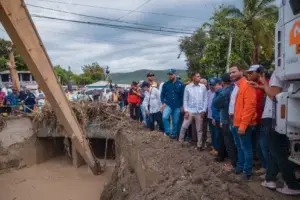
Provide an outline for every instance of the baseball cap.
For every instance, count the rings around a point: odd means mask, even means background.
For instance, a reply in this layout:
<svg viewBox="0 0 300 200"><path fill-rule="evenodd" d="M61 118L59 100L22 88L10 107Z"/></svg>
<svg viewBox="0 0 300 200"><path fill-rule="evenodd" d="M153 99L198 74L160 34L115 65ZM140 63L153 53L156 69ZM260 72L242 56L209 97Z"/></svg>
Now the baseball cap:
<svg viewBox="0 0 300 200"><path fill-rule="evenodd" d="M216 78L211 78L208 80L208 84L212 86L214 86L216 83Z"/></svg>
<svg viewBox="0 0 300 200"><path fill-rule="evenodd" d="M167 73L169 75L171 75L176 74L176 70L174 69L169 69Z"/></svg>
<svg viewBox="0 0 300 200"><path fill-rule="evenodd" d="M135 86L139 84L135 81L133 81L132 84L133 85Z"/></svg>
<svg viewBox="0 0 300 200"><path fill-rule="evenodd" d="M254 65L250 66L250 68L246 71L249 72L257 72L257 71L260 67L260 65Z"/></svg>
<svg viewBox="0 0 300 200"><path fill-rule="evenodd" d="M222 78L216 78L215 81L216 84L221 84L222 82Z"/></svg>
<svg viewBox="0 0 300 200"><path fill-rule="evenodd" d="M229 73L224 73L226 74L223 74L221 78L223 82L227 82L225 83L231 82L230 75Z"/></svg>
<svg viewBox="0 0 300 200"><path fill-rule="evenodd" d="M147 77L155 76L154 73L150 72L147 74Z"/></svg>

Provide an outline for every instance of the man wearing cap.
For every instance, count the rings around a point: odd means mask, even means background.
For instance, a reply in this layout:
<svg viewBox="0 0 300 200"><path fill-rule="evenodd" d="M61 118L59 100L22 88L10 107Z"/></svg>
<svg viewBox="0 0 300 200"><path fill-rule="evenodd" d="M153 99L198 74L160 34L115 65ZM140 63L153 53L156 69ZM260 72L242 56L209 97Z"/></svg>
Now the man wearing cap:
<svg viewBox="0 0 300 200"><path fill-rule="evenodd" d="M218 147L217 130L213 124L212 109L212 102L215 95L215 91L214 87L216 83L216 81L215 83L216 78L210 78L208 82L209 86L208 85L209 89L207 93L208 97L208 103L207 114L209 130L211 135L212 148L210 152L210 154L215 155L217 155L217 151Z"/></svg>
<svg viewBox="0 0 300 200"><path fill-rule="evenodd" d="M150 83L151 88L152 87L158 88L158 86L157 82L154 81L154 77L155 77L154 73L150 72L147 74L147 82Z"/></svg>
<svg viewBox="0 0 300 200"><path fill-rule="evenodd" d="M180 117L181 109L182 111L183 102L184 84L176 78L176 70L174 69L169 69L168 72L169 79L168 81L164 83L161 94L161 99L162 105L161 110L163 114L163 122L165 134L171 137L171 138L176 139L178 135L178 124ZM172 134L171 132L170 123L169 119L172 114Z"/></svg>
<svg viewBox="0 0 300 200"><path fill-rule="evenodd" d="M256 92L256 98L257 102L256 111L257 115L256 122L256 126L252 134L253 134L252 140L253 150L254 155L259 157L259 158L261 162L261 166L262 168L256 171L256 174L264 174L267 167L267 163L268 151L267 142L265 137L265 133L264 129L261 125L263 110L265 93L263 89L263 85L259 80L260 76L264 71L263 67L259 65L252 65L247 71L249 81L250 85L252 83L256 83L257 87L255 88Z"/></svg>
<svg viewBox="0 0 300 200"><path fill-rule="evenodd" d="M218 156L215 161L223 161L225 157L225 149L226 149L229 157L231 161L231 164L229 164L225 165L225 170L230 171L234 168L236 167L237 156L236 153L236 148L234 143L232 134L230 132L229 126L230 122L229 117L229 111L228 113L231 93L233 89L230 78L230 75L231 74L227 73L222 75L222 83L223 87L221 90L220 87L215 87L216 91L216 94L214 99L213 104L216 108L220 109L220 120L221 132L219 142L220 149L224 149L222 151L218 150ZM225 145L225 148L224 147L223 145Z"/></svg>
<svg viewBox="0 0 300 200"><path fill-rule="evenodd" d="M183 104L185 113L184 116L184 120L181 129L179 138L179 142L183 142L185 134L193 119L195 120L197 135L197 148L198 150L202 150L202 148L203 120L206 111L207 105L207 91L206 87L202 84L200 84L200 74L198 73L192 73L192 76L193 82L189 84L185 87L184 94L184 99Z"/></svg>
<svg viewBox="0 0 300 200"><path fill-rule="evenodd" d="M144 108L145 108L146 114L148 118L148 124L151 131L153 131L155 128L155 123L156 121L161 131L163 131L162 116L160 110L161 109L160 92L156 87L151 87L151 84L148 82L144 82L142 85L145 91L145 96L143 104Z"/></svg>
<svg viewBox="0 0 300 200"><path fill-rule="evenodd" d="M223 137L221 137L220 115L220 108L216 107L215 103L213 102L216 100L217 96L217 92L221 90L222 88L222 79L218 78L215 78L214 81L213 85L215 94L214 95L214 99L213 97L211 106L212 118L212 124L214 127L215 131L215 135L216 149L218 153L217 154L216 160L223 161L224 159L225 153L225 149Z"/></svg>
<svg viewBox="0 0 300 200"><path fill-rule="evenodd" d="M236 97L234 111L234 129L238 131L233 132L234 139L236 144L239 144L235 141L239 139L240 147L237 146L238 152L238 158L237 167L233 170L237 175L242 173L241 180L247 181L247 180L251 179L252 173L253 161L252 138L252 133L253 129L256 124L256 103L257 105L256 97L256 93L255 89L251 86L243 75L243 68L240 64L235 64L230 67L230 76L232 81L236 82L239 89Z"/></svg>

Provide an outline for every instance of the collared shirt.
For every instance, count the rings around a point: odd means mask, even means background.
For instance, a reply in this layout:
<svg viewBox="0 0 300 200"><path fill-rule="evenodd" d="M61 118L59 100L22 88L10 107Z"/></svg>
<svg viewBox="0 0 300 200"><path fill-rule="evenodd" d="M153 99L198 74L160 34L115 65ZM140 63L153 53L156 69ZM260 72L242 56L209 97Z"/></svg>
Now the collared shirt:
<svg viewBox="0 0 300 200"><path fill-rule="evenodd" d="M165 104L171 108L171 109L178 108L182 107L183 103L184 88L184 84L181 81L177 80L176 81L174 84L172 81L169 81L165 82L162 88L161 97L161 101L164 105Z"/></svg>
<svg viewBox="0 0 300 200"><path fill-rule="evenodd" d="M207 90L205 86L206 85L201 84L195 85L194 83L190 83L185 87L184 94L184 110L187 112L193 113L197 113L206 112L207 106Z"/></svg>
<svg viewBox="0 0 300 200"><path fill-rule="evenodd" d="M212 111L211 106L212 108L212 102L215 95L215 92L210 90L208 90L207 94L208 98L207 96L208 108L208 116L207 114L208 119L213 119L212 116Z"/></svg>
<svg viewBox="0 0 300 200"><path fill-rule="evenodd" d="M233 90L231 94L229 106L229 114L232 115L234 114L235 101L236 101L237 94L239 90L239 88L235 82Z"/></svg>
<svg viewBox="0 0 300 200"><path fill-rule="evenodd" d="M155 87L151 87L149 92L146 91L145 93L145 97L143 103L143 105L146 111L149 111L149 113L156 113L160 111L161 106L160 95L160 91Z"/></svg>

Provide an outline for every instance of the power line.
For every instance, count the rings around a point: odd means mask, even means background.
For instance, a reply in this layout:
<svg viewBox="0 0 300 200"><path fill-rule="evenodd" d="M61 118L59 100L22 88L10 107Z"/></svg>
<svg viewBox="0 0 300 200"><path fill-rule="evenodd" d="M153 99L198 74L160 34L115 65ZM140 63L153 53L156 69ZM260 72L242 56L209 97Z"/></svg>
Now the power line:
<svg viewBox="0 0 300 200"><path fill-rule="evenodd" d="M29 4L26 5L28 6L42 9L49 10L62 13L70 14L78 16L93 18L103 20L117 22L119 22L134 25L139 25L149 27L153 27L163 29L167 29L183 31L191 31L193 30L181 29L171 27L157 26L144 24L140 23L136 23L125 21L124 21L117 19L112 19L101 17L89 15L83 14L72 12L60 10L47 7L40 6Z"/></svg>
<svg viewBox="0 0 300 200"><path fill-rule="evenodd" d="M186 34L194 34L191 32L176 31L170 30L152 29L148 28L136 27L120 25L114 25L110 24L100 23L85 21L74 20L58 18L54 17L45 16L33 14L32 16L34 17L41 18L56 20L61 21L78 23L85 24L100 26L113 28L120 29L136 31L146 31L163 32L169 33Z"/></svg>
<svg viewBox="0 0 300 200"><path fill-rule="evenodd" d="M133 10L126 14L118 18L117 20L119 20L125 17L126 16L127 16L136 11L151 1L152 0L148 0Z"/></svg>
<svg viewBox="0 0 300 200"><path fill-rule="evenodd" d="M86 7L93 8L106 9L120 11L127 11L129 12L134 10L125 9L123 9L107 7L92 5L83 4L75 3L66 2L50 0L37 0L39 1L55 3L60 4L70 5ZM170 17L185 18L190 19L201 20L200 18L188 16L177 15L165 13L151 12L141 11L137 11L137 10L133 12L135 12L147 14L158 15L168 16Z"/></svg>

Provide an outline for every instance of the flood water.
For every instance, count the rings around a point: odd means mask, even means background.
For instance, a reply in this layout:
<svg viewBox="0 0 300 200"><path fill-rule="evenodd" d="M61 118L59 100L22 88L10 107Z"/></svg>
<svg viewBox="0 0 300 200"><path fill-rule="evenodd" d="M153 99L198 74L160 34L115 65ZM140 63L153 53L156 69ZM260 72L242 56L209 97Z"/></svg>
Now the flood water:
<svg viewBox="0 0 300 200"><path fill-rule="evenodd" d="M86 165L79 168L74 168L71 163L71 161L62 156L54 158L44 163L26 168L5 173L0 175L0 199L3 200L99 200L104 186L109 180L114 168L113 163L110 163L103 174L96 176L95 177Z"/></svg>

